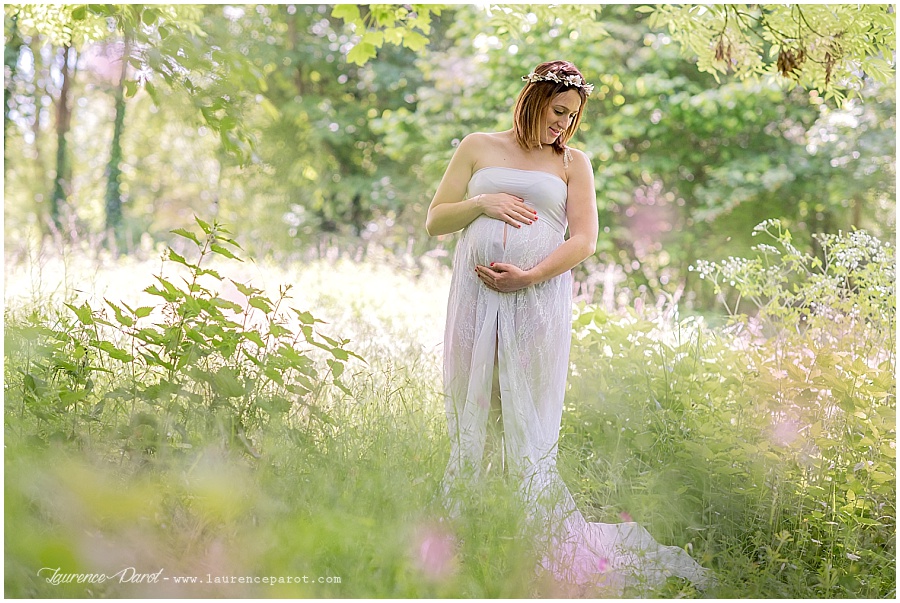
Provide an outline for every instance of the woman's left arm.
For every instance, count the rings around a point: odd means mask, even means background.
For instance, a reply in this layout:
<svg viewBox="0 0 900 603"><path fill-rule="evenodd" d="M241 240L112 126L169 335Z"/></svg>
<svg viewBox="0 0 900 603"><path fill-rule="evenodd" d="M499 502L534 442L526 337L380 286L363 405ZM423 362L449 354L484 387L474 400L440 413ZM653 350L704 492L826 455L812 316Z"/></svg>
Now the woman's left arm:
<svg viewBox="0 0 900 603"><path fill-rule="evenodd" d="M570 237L539 264L528 270L524 270L511 264L497 263L490 267L477 266L476 270L480 279L490 288L502 292L510 292L543 282L570 270L595 253L599 228L593 172L589 159L583 152L573 150L573 159L568 181L567 204L566 208Z"/></svg>

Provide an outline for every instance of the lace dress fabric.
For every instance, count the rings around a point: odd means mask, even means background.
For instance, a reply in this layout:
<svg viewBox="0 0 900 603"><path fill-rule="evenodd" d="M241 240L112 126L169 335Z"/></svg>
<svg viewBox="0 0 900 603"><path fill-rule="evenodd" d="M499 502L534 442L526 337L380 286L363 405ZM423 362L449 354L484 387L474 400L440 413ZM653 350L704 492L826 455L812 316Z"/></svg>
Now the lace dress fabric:
<svg viewBox="0 0 900 603"><path fill-rule="evenodd" d="M567 184L557 176L547 172L488 166L472 174L467 196L503 192L521 197L539 213L537 222L517 228L482 214L463 230L455 252L444 344L444 391L452 453L443 479L444 493L453 513L459 513L452 494L456 480L479 478L485 448L495 361L498 365L505 463L508 474L516 478L531 519L543 536L541 550L547 552L540 566L558 581L595 595L619 595L626 586L658 584L670 575L683 576L703 588L710 576L682 548L659 545L646 530L633 522L610 524L586 522L556 470L557 447L567 378L571 330L573 282L571 272L511 293L498 293L483 286L473 267L502 261L529 270L564 242L566 227Z"/></svg>

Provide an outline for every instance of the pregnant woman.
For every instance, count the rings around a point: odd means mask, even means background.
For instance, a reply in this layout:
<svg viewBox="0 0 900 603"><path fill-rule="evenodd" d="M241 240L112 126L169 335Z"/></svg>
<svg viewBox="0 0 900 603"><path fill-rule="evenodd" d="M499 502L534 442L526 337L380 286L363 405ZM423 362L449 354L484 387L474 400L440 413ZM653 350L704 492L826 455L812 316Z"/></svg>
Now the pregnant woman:
<svg viewBox="0 0 900 603"><path fill-rule="evenodd" d="M471 133L461 141L439 185L428 212L426 227L432 237L463 230L455 252L444 344L444 389L452 452L443 483L449 499L459 478L477 479L482 469L492 406L500 408L504 470L517 480L533 523L544 535L542 568L559 581L587 594L619 594L626 585L657 584L670 575L684 576L703 588L708 573L679 548L659 545L644 529L632 522L617 524L588 523L578 511L556 468L556 454L568 368L571 328L573 283L571 269L594 253L599 229L592 167L587 155L566 145L578 128L591 87L575 66L565 60L542 63L529 75L515 105L513 129L501 133Z"/></svg>

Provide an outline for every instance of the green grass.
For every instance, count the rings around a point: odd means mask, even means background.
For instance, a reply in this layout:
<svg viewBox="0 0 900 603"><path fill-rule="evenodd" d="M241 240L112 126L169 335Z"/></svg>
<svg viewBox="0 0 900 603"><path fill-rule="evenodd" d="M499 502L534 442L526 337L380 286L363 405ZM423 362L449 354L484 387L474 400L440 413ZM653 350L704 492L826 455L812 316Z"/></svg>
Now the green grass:
<svg viewBox="0 0 900 603"><path fill-rule="evenodd" d="M350 393L328 386L314 394L318 415L297 404L247 433L258 459L221 432L222 421L196 421L185 439L130 420L138 411L155 412L153 404L108 405L96 414L89 411L106 392L135 381L126 364L108 363L112 374L96 372L86 399L58 408L27 397L23 374L49 362L33 344L47 333L21 330L34 309L44 324L53 324L56 311L74 318L60 303L103 300L140 305L151 302L141 291L159 269L158 261L110 263L100 270L80 256L63 261L47 257L40 279L24 263L7 267L5 422L5 594L9 597L291 597L516 598L562 594L534 577L536 558L513 487L497 475L469 488L460 518L447 520L438 493L449 451L441 390L440 351L449 274L436 266L420 275L395 263L314 262L295 269L245 263L236 268L209 264L232 278L274 293L280 283L294 283L295 304L328 321L322 332L351 339L347 346L366 360L348 359L342 378ZM895 481L882 478L895 457L894 392L890 366L856 366L861 387L849 396L853 411L830 416L802 395L848 368L821 355L815 377L774 377L768 358L793 351L759 341L748 348L729 330L690 319L677 323L616 316L588 307L577 322L560 449L560 471L588 520L616 522L630 515L663 543L687 547L698 561L716 571L720 583L705 596L771 598L891 597L895 592ZM130 566L143 575L162 571L157 583L49 584L49 567L66 572L114 573ZM780 391L807 401L794 415L802 437L786 440L774 421L772 400ZM62 266L81 289L29 290L23 283L41 283ZM223 576L307 577L307 582L284 584L220 583ZM691 586L673 578L656 597L699 597ZM181 411L208 419L213 407L205 400ZM197 576L198 584L175 584L174 576Z"/></svg>

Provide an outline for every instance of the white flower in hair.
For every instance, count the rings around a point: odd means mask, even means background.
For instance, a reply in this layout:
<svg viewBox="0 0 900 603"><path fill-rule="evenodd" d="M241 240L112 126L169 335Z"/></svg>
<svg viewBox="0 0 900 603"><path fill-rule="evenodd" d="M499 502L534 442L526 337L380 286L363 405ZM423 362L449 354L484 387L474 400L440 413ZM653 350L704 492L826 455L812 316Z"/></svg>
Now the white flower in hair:
<svg viewBox="0 0 900 603"><path fill-rule="evenodd" d="M587 95L590 95L594 87L592 84L587 84L582 78L577 75L573 74L560 77L556 72L549 72L545 74L539 74L532 72L527 75L522 77L522 80L533 83L535 82L546 81L557 83L561 83L569 86L583 89Z"/></svg>

